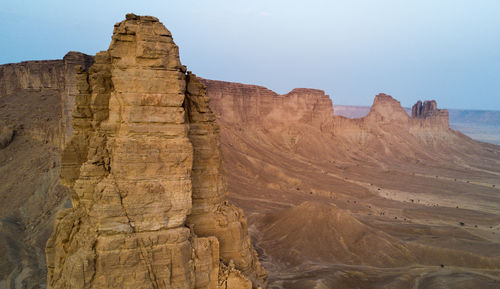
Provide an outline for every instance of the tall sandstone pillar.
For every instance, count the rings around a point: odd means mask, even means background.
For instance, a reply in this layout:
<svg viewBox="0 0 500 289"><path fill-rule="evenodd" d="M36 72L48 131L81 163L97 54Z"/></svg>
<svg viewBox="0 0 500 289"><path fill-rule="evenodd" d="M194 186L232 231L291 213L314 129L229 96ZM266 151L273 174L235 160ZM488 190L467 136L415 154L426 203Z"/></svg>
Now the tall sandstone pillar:
<svg viewBox="0 0 500 289"><path fill-rule="evenodd" d="M226 202L226 186L219 144L218 126L209 108L204 86L180 64L178 49L169 31L154 17L128 14L125 20L116 24L109 49L96 55L94 65L88 70L80 69L77 74L77 91L73 116L73 136L62 154L61 182L71 188L73 208L63 211L59 214L54 232L47 244L48 288L255 288L265 285L266 275L251 244L242 211Z"/></svg>

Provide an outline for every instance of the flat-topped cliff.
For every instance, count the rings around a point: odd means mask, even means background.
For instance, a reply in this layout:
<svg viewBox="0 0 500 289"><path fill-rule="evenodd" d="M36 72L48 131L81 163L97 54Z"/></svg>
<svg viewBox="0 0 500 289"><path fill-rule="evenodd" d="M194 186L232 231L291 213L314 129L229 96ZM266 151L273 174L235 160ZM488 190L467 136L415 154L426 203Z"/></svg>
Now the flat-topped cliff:
<svg viewBox="0 0 500 289"><path fill-rule="evenodd" d="M441 128L445 129L449 128L449 114L448 110L444 109L438 109L436 100L427 100L423 102L419 100L412 107L412 119L420 121L416 121L426 128L431 129Z"/></svg>
<svg viewBox="0 0 500 289"><path fill-rule="evenodd" d="M75 66L89 67L94 58L78 52L69 52L62 60L30 61L0 66L0 255L6 256L0 264L0 288L4 283L7 288L37 288L45 283L46 268L44 254L45 242L52 231L56 211L64 205L68 194L67 190L59 184L59 170L61 150L71 134L71 114L76 89Z"/></svg>
<svg viewBox="0 0 500 289"><path fill-rule="evenodd" d="M391 96L383 93L379 93L381 94L376 95L369 113L365 118L368 123L373 125L388 124L399 126L402 125L407 125L409 119L408 115L404 110L399 101L398 101Z"/></svg>
<svg viewBox="0 0 500 289"><path fill-rule="evenodd" d="M60 60L36 61L28 61L19 63L0 65L0 106L4 112L0 117L0 121L8 122L12 126L23 126L19 133L25 133L43 142L47 141L62 148L71 134L71 113L74 103L76 89L75 78L75 66L89 67L93 61L93 57L79 52L69 52ZM27 107L31 107L30 114L26 114Z"/></svg>
<svg viewBox="0 0 500 289"><path fill-rule="evenodd" d="M492 251L498 247L497 231L498 209L491 202L498 202L498 183L500 147L477 142L449 128L447 116L438 112L426 113L426 117L411 117L396 99L386 94L377 94L366 116L354 119L331 115L333 108L322 92L299 89L295 99L273 93L265 88L220 82L212 86L208 80L206 93L214 100L210 104L221 127L221 136L232 199L250 213L250 223L255 228L256 244L263 252L263 263L269 270L271 284L278 288L452 288L495 288L496 277L483 278L476 273L500 269L500 256ZM432 278L436 283L418 285L422 278ZM461 285L458 276L466 276L470 283ZM482 244L475 241L483 237L489 239ZM239 116L253 115L244 122Z"/></svg>
<svg viewBox="0 0 500 289"><path fill-rule="evenodd" d="M417 159L427 158L443 149L453 151L466 151L468 147L477 146L475 142L459 132L450 129L447 110L437 109L437 103L433 102L423 115L416 117L410 117L407 112L396 99L389 95L381 93L375 96L373 103L368 114L362 118L352 119L333 115L334 108L331 99L320 90L308 89L295 89L284 95L279 95L264 87L204 79L211 101L210 105L223 127L229 129L252 130L259 136L252 136L266 142L272 141L273 146L290 148L297 153L302 154L310 158L324 158L325 154L332 154L332 157L344 154L366 153L368 147L378 152L370 157L381 159L397 158L402 159L414 158L418 155ZM259 129L269 130L271 137L260 135Z"/></svg>
<svg viewBox="0 0 500 289"><path fill-rule="evenodd" d="M333 134L340 138L345 137L350 138L358 136L364 138L370 134L376 134L375 130L386 127L398 127L397 131L412 132L415 138L434 131L446 134L450 132L446 110L438 110L436 102L431 103L436 107L425 111L425 116L413 117L409 116L399 102L389 95L381 93L375 96L372 106L367 116L357 119L348 119L333 115L334 108L330 97L321 90L313 89L297 88L284 95L280 95L262 86L249 85L203 79L207 87L207 91L211 98L211 106L219 120L223 122L249 126L261 126L266 128L289 127L298 127L306 125L320 130L326 134Z"/></svg>
<svg viewBox="0 0 500 289"><path fill-rule="evenodd" d="M333 115L333 107L330 97L321 90L317 89L297 88L284 95L280 95L264 87L259 86L203 79L211 98L211 106L214 110L218 118L226 122L253 124L280 124L285 125L288 123L320 124L329 118Z"/></svg>

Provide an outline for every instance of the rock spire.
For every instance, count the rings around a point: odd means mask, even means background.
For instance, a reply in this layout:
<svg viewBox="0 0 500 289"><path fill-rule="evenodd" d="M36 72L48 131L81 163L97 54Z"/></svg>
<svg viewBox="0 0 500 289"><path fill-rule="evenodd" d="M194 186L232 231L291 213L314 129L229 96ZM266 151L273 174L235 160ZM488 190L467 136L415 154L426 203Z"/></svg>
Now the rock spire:
<svg viewBox="0 0 500 289"><path fill-rule="evenodd" d="M418 102L413 105L412 110L412 118L424 118L435 115L439 112L438 111L437 104L435 100L427 100L423 102L419 100Z"/></svg>
<svg viewBox="0 0 500 289"><path fill-rule="evenodd" d="M112 41L108 50L97 54L93 65L88 70L81 68L77 74L77 91L73 116L73 135L62 155L61 182L71 189L73 207L59 213L54 232L47 244L48 288L256 288L265 285L266 275L250 242L243 212L226 201L226 184L219 144L219 129L209 107L204 85L180 63L178 49L171 34L156 17L128 14L125 20L115 25Z"/></svg>

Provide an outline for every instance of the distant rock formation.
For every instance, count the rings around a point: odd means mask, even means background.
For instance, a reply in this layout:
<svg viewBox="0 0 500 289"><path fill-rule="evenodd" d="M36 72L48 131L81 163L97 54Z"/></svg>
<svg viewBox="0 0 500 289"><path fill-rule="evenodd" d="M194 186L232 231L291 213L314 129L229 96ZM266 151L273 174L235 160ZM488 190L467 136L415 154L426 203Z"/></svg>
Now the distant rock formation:
<svg viewBox="0 0 500 289"><path fill-rule="evenodd" d="M65 188L59 185L59 168L61 151L71 132L67 125L71 120L72 102L75 96L70 94L77 89L73 83L76 75L75 66L90 67L93 57L77 52L70 52L63 59L46 61L27 61L19 63L0 65L0 222L0 256L4 257L0 264L0 288L25 288L30 289L41 288L45 284L46 268L44 254L45 244L52 230L56 211L65 204L68 194Z"/></svg>
<svg viewBox="0 0 500 289"><path fill-rule="evenodd" d="M412 118L423 118L434 115L438 112L437 105L436 101L434 100L427 101L426 99L422 105L422 101L418 101L413 105L412 110Z"/></svg>
<svg viewBox="0 0 500 289"><path fill-rule="evenodd" d="M306 123L319 125L333 116L333 108L331 100L329 96L325 94L323 90L303 88L297 88L284 95L280 95L264 87L259 86L203 79L211 98L211 106L215 111L217 117L227 122L253 124L264 124L268 126L272 126L277 123Z"/></svg>
<svg viewBox="0 0 500 289"><path fill-rule="evenodd" d="M297 125L310 125L319 129L325 133L331 133L340 137L344 136L350 138L359 135L365 138L369 136L368 132L382 126L396 126L408 132L412 131L416 137L422 135L420 129L429 131L438 130L445 131L449 129L447 110L438 110L435 101L425 102L422 109L418 109L418 104L414 106L414 110L419 112L422 117L410 117L398 101L391 96L383 93L376 95L372 106L367 116L357 119L349 119L338 116L333 116L333 107L331 99L322 90L298 88L284 95L280 95L264 87L259 86L203 79L207 87L207 92L211 99L210 105L220 121L237 125L244 123L246 126L259 125L269 129L280 129L284 127L297 127Z"/></svg>
<svg viewBox="0 0 500 289"><path fill-rule="evenodd" d="M180 63L178 50L169 31L154 17L128 14L125 20L116 24L109 49L96 55L94 65L89 69L81 68L77 75L77 91L73 116L73 135L62 156L61 181L71 189L73 208L62 211L57 220L55 230L47 244L48 288L254 288L265 286L266 274L258 260L247 233L246 220L241 210L226 201L226 184L219 144L219 129L209 107L204 85Z"/></svg>
<svg viewBox="0 0 500 289"><path fill-rule="evenodd" d="M401 105L399 101L395 100L392 96L382 93L376 95L374 99L373 104L368 115L366 116L366 120L371 124L375 124L390 123L396 125L407 124L409 120L408 114L404 110Z"/></svg>
<svg viewBox="0 0 500 289"><path fill-rule="evenodd" d="M412 113L411 117L414 119L418 119L423 120L423 122L427 127L440 128L449 128L449 114L447 110L437 108L437 102L434 100L427 100L423 102L419 100L412 107Z"/></svg>
<svg viewBox="0 0 500 289"><path fill-rule="evenodd" d="M13 100L5 101L5 104L0 100L0 105L4 105L3 109L7 110L14 114L19 110L21 110L15 119L4 120L17 125L24 125L24 132L38 139L56 144L62 148L71 135L72 129L70 123L71 119L71 115L76 87L75 82L75 66L81 66L87 68L93 63L93 57L79 52L68 52L62 60L30 61L12 64L0 65L0 98L5 100L10 97L22 93L24 99L17 97ZM27 95L36 97L51 98L54 104L63 107L48 107L55 113L61 113L63 117L56 117L59 122L56 126L50 123L48 126L46 119L41 119L37 122L27 122L22 119L25 115L24 109L26 104L15 106L22 101L29 102ZM46 118L46 114L39 117Z"/></svg>
<svg viewBox="0 0 500 289"><path fill-rule="evenodd" d="M376 157L385 158L387 153L400 157L413 152L415 142L396 143L396 136L407 141L410 137L430 142L454 135L449 131L447 110L434 110L432 104L417 110L422 117L405 117L398 101L385 94L376 95L370 114L363 118L351 119L333 116L332 101L322 90L299 88L282 95L260 86L200 79L186 71L179 61L170 33L154 18L129 15L127 20L118 25L110 49L97 55L93 67L94 57L75 52L68 53L62 60L32 61L0 66L0 119L12 124L5 132L5 143L14 142L2 151L13 149L17 141L26 136L36 141L34 153L49 152L40 168L28 164L41 180L34 188L50 186L43 194L12 186L13 191L23 192L23 218L12 232L6 232L7 225L0 226L0 253L10 257L0 265L0 272L8 285L21 279L24 285L40 283L45 273L36 268L43 262L34 257L44 253L40 248L48 236L53 211L64 202L64 191L57 185L58 153L65 146L62 168L62 181L72 188L75 208L63 212L59 217L57 231L49 243L48 253L50 286L83 286L81 282L112 282L118 284L133 276L102 275L105 266L125 266L139 254L141 262L135 266L146 280L166 277L155 272L170 265L158 264L168 253L166 248L182 248L183 254L194 253L196 257L170 256L171 260L187 260L188 265L174 268L175 282L190 282L197 288L210 288L215 284L235 288L232 284L253 282L253 286L264 283L265 275L251 245L242 211L226 202L226 184L219 151L218 128L208 107L208 99L218 121L227 128L244 131L251 127L263 132L263 141L268 130L273 130L272 145L290 149L305 156L325 159L325 152L348 154L355 146L383 148ZM174 185L164 172L160 176L162 185L146 184L143 175L156 170L167 170L183 180ZM23 226L31 244L20 238L14 245L1 241L4 235L10 242ZM109 264L103 257L118 252L124 253L125 260ZM3 204L1 218L21 215ZM156 205L151 198L161 199L166 195L175 199L172 203ZM109 243L126 235L130 243ZM142 150L153 152L159 157L153 159L146 154L136 154ZM183 156L176 160L160 158L160 155ZM154 255L143 255L145 248L154 248ZM21 258L7 250L32 246L30 250L14 249ZM140 206L150 206L146 214L140 214ZM8 167L11 171L19 160L15 158ZM94 272L90 279L81 272ZM174 144L167 147L157 146L165 142ZM192 196L188 197L178 193L180 189ZM192 157L192 168L185 166ZM195 276L180 281L181 276ZM174 240L167 236L182 236ZM0 180L6 184L7 175ZM150 241L149 234L157 236ZM74 66L81 66L77 73Z"/></svg>
<svg viewBox="0 0 500 289"><path fill-rule="evenodd" d="M380 152L378 156L404 158L413 156L413 149L417 144L425 146L434 143L448 143L460 136L449 128L447 110L438 110L434 115L423 118L411 118L399 102L389 95L382 93L375 96L372 107L366 116L354 119L333 115L333 108L331 100L323 91L308 89L296 89L285 95L279 95L263 87L218 81L204 80L207 87L207 94L211 99L210 105L218 120L225 130L230 130L234 128L241 131L251 129L263 139L270 134L274 136L273 145L286 147L295 153L303 155L313 159L325 159L324 155L317 152L327 150L324 146L333 138L337 144L341 144L347 152L355 147L364 146L376 147Z"/></svg>

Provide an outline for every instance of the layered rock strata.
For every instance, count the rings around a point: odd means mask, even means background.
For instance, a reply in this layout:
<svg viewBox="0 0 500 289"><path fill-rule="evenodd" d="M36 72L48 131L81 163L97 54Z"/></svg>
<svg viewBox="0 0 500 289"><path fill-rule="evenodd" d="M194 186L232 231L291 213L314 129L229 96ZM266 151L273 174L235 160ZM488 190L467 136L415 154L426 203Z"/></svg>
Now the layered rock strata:
<svg viewBox="0 0 500 289"><path fill-rule="evenodd" d="M223 165L220 147L219 127L215 121L215 115L211 112L205 86L193 74L188 74L187 95L185 105L190 126L188 136L193 145L194 155L192 174L192 211L187 220L188 225L193 228L195 233L199 236L216 236L220 243L220 255L222 259L228 261L233 260L236 268L240 270L256 284L260 284L265 278L266 274L259 262L256 253L253 249L247 230L247 223L242 210L226 201L227 195L226 177Z"/></svg>
<svg viewBox="0 0 500 289"><path fill-rule="evenodd" d="M386 124L403 125L407 125L409 121L409 117L402 107L399 101L395 100L392 96L382 93L376 95L374 99L373 104L368 115L365 117L367 124L375 125Z"/></svg>
<svg viewBox="0 0 500 289"><path fill-rule="evenodd" d="M248 288L265 285L265 273L259 262L248 237L245 219L241 210L227 203L225 182L219 146L218 128L213 115L209 108L204 86L180 64L178 50L169 31L154 17L128 14L125 20L116 24L109 49L96 55L94 65L88 70L80 69L77 76L77 90L73 115L73 136L62 156L61 181L71 189L73 208L61 212L56 223L55 231L47 243L48 288Z"/></svg>
<svg viewBox="0 0 500 289"><path fill-rule="evenodd" d="M372 106L366 116L354 119L333 115L333 108L330 98L321 91L306 89L296 89L285 95L279 95L263 87L218 81L204 80L207 87L207 93L211 99L211 107L224 131L233 130L244 132L250 130L257 136L251 136L266 141L273 146L287 148L297 154L301 154L313 159L325 159L325 155L320 153L324 147L325 151L331 150L333 155L335 149L326 144L332 139L337 143L344 144L347 151L354 146L369 146L385 153L386 157L394 156L402 158L412 154L412 143L427 145L446 143L451 142L460 136L449 128L447 110L439 110L433 115L423 118L411 118L398 101L389 95L381 93L375 96ZM271 139L260 135L264 133L274 135ZM336 149L341 150L338 145L333 145ZM398 147L396 143L404 143Z"/></svg>
<svg viewBox="0 0 500 289"><path fill-rule="evenodd" d="M81 66L87 68L93 63L93 57L79 52L68 52L62 60L30 61L0 66L0 107L11 113L10 117L3 120L15 126L23 125L23 132L36 139L62 148L69 139L72 129L70 124L71 120L71 111L74 104L74 96L76 91L75 76L75 66ZM26 107L44 101L45 107L36 108L27 116L25 112ZM51 122L60 121L55 125ZM40 118L34 121L30 118Z"/></svg>
<svg viewBox="0 0 500 289"><path fill-rule="evenodd" d="M19 63L0 65L0 254L3 258L0 262L0 288L22 288L33 289L42 287L46 283L45 244L53 229L56 211L66 204L68 193L64 187L59 185L59 167L61 150L64 145L66 137L66 123L72 118L63 112L66 101L71 101L70 93L74 88L75 66L89 67L93 57L77 52L69 52L63 59L46 61L27 61Z"/></svg>
<svg viewBox="0 0 500 289"><path fill-rule="evenodd" d="M211 99L211 106L214 110L218 118L231 123L243 123L253 125L261 125L274 126L275 124L298 123L319 125L333 116L333 107L330 97L321 90L304 88L297 88L284 95L280 95L262 86L248 85L236 83L203 79L203 82L206 86Z"/></svg>
<svg viewBox="0 0 500 289"><path fill-rule="evenodd" d="M422 125L428 128L449 128L449 115L448 110L444 109L438 109L437 104L435 100L427 100L423 102L419 100L412 107L412 119L419 120Z"/></svg>
<svg viewBox="0 0 500 289"><path fill-rule="evenodd" d="M448 110L438 109L436 101L428 101L417 103L413 108L413 117L409 116L399 102L391 96L383 93L376 95L367 116L357 119L349 119L333 115L334 110L331 99L323 91L315 89L297 88L284 95L280 95L264 87L259 86L203 79L203 83L207 85L207 92L211 99L211 107L220 121L224 123L249 126L260 126L271 129L301 125L307 125L318 128L325 133L332 133L340 137L350 137L356 134L366 135L367 131L376 127L397 125L407 131L428 130L440 130L445 131L449 129Z"/></svg>

